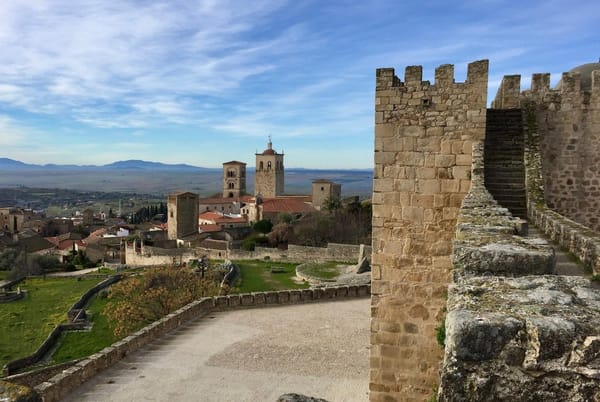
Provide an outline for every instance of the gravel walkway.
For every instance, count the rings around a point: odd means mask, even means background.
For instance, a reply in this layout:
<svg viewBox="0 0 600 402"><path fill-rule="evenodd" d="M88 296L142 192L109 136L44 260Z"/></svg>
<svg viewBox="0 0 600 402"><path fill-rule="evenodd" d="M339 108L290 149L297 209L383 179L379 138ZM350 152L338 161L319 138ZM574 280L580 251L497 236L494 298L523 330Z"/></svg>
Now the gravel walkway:
<svg viewBox="0 0 600 402"><path fill-rule="evenodd" d="M324 398L330 401L368 401L368 357L370 310L370 298L353 300L233 311L212 314L195 322L128 357L80 387L65 400L74 401L276 401L279 395L292 392Z"/></svg>

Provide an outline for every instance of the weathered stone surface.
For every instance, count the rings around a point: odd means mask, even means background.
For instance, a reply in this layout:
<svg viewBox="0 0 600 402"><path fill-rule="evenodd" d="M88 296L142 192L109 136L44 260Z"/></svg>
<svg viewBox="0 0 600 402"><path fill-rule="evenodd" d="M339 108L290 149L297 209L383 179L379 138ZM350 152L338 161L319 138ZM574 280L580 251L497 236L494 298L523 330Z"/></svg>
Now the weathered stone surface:
<svg viewBox="0 0 600 402"><path fill-rule="evenodd" d="M41 402L41 398L39 396L35 391L30 388L24 386L11 383L3 381L0 381L0 401L5 402Z"/></svg>
<svg viewBox="0 0 600 402"><path fill-rule="evenodd" d="M471 277L449 287L448 312L446 320L446 346L439 397L441 401L534 401L543 400L594 401L600 398L600 293L587 278L545 275L514 278L498 277Z"/></svg>
<svg viewBox="0 0 600 402"><path fill-rule="evenodd" d="M366 272L371 271L371 266L369 260L365 257L363 257L359 262L357 265L356 273L360 274Z"/></svg>
<svg viewBox="0 0 600 402"><path fill-rule="evenodd" d="M278 402L328 402L327 400L293 393L288 393L290 394L285 394L280 396L277 401Z"/></svg>

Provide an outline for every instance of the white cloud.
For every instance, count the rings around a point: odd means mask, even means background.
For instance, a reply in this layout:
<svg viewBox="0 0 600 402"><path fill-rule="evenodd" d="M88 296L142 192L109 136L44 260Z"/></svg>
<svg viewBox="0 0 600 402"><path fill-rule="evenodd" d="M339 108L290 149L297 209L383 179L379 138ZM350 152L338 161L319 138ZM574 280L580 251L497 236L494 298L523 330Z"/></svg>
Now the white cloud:
<svg viewBox="0 0 600 402"><path fill-rule="evenodd" d="M246 38L272 11L285 6L285 2L259 1L241 4L230 1L181 1L149 3L134 0L115 2L96 0L78 2L76 8L70 0L12 2L0 6L0 83L0 101L35 112L54 111L81 114L81 107L89 116L79 120L102 127L122 126L126 119L114 124L102 123L102 117L88 111L87 105L92 104L99 115L106 111L104 103L132 108L142 113L182 115L191 104L160 100L165 93L188 97L210 94L222 96L223 91L237 88L243 80L276 68L270 56L288 51L287 42L297 40L297 27L289 27L264 38L250 41Z"/></svg>
<svg viewBox="0 0 600 402"><path fill-rule="evenodd" d="M29 137L28 133L28 129L21 127L17 124L9 117L0 115L0 146L8 148L15 148L26 145Z"/></svg>

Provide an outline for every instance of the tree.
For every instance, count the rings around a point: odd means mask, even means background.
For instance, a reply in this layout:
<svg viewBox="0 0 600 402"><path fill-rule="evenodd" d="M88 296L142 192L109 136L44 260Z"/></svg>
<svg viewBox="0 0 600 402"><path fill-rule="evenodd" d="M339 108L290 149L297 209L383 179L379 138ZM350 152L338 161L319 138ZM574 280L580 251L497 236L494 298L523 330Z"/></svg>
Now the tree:
<svg viewBox="0 0 600 402"><path fill-rule="evenodd" d="M27 276L36 275L41 275L44 273L44 269L40 262L40 258L41 256L33 254L29 255L24 251L19 251L12 263L12 267L8 276L11 279L15 279Z"/></svg>
<svg viewBox="0 0 600 402"><path fill-rule="evenodd" d="M341 202L338 197L328 197L324 200L323 204L323 208L329 212L333 212L341 208Z"/></svg>
<svg viewBox="0 0 600 402"><path fill-rule="evenodd" d="M257 222L253 225L253 229L258 232L264 234L266 234L270 232L273 226L272 222L264 219Z"/></svg>
<svg viewBox="0 0 600 402"><path fill-rule="evenodd" d="M0 270L10 271L13 268L15 260L16 260L19 254L19 250L12 248L8 248L0 253Z"/></svg>
<svg viewBox="0 0 600 402"><path fill-rule="evenodd" d="M284 249L290 240L293 236L293 228L290 224L284 223L280 223L275 225L267 237L268 237L269 245L273 247L284 246Z"/></svg>
<svg viewBox="0 0 600 402"><path fill-rule="evenodd" d="M113 331L116 336L122 337L168 314L201 297L225 294L230 290L226 287L222 288L219 281L214 277L214 271L208 271L203 278L189 269L161 268L154 268L146 271L143 275L133 276L125 279L111 287L108 297L109 301L103 313L111 321L115 323Z"/></svg>
<svg viewBox="0 0 600 402"><path fill-rule="evenodd" d="M277 222L280 223L285 223L289 224L293 222L294 220L294 216L291 214L287 212L282 212L278 214L277 218Z"/></svg>

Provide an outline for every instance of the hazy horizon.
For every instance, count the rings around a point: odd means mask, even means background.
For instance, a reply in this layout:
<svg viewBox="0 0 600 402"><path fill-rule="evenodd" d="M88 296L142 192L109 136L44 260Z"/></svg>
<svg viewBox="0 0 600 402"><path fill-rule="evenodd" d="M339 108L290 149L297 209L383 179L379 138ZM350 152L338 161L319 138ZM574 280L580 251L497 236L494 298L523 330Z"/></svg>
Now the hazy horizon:
<svg viewBox="0 0 600 402"><path fill-rule="evenodd" d="M315 169L367 169L373 166L373 121L375 70L381 67L394 67L402 80L405 66L423 65L423 79L433 81L434 69L441 64L455 64L455 82L465 81L468 62L490 59L488 103L492 100L503 75L522 74L522 89L528 88L531 73L549 72L554 86L563 72L581 64L597 61L600 38L600 2L522 2L517 4L509 0L404 2L305 1L175 0L167 2L81 0L76 7L68 0L42 0L33 2L3 2L0 6L0 151L8 158L36 164L106 164L114 161L134 159L217 168L225 161L238 160L254 164L254 153L264 151L270 134L276 151L285 153L285 166Z"/></svg>

